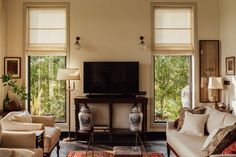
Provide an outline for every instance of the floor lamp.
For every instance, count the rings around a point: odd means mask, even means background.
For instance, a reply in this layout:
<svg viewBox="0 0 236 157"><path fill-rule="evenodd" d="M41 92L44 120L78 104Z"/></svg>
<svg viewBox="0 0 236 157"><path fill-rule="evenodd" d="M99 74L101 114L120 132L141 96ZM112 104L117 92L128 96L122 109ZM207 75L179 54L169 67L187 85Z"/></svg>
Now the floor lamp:
<svg viewBox="0 0 236 157"><path fill-rule="evenodd" d="M68 91L68 99L69 97L68 106L69 115L68 124L69 124L68 137L63 139L63 140L68 142L70 141L74 141L75 139L71 137L70 132L70 126L71 128L70 124L71 120L70 121L71 115L71 90L72 92L75 88L75 82L73 82L73 86L71 88L70 81L71 80L80 80L80 78L79 69L58 69L57 78L57 80L65 80L69 82L67 82L68 88L66 88L66 91Z"/></svg>

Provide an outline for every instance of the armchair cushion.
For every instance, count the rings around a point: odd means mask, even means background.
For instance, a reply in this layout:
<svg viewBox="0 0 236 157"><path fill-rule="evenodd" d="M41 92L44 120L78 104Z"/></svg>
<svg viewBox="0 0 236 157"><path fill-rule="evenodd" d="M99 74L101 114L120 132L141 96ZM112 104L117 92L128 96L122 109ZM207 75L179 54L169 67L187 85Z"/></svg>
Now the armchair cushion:
<svg viewBox="0 0 236 157"><path fill-rule="evenodd" d="M18 115L13 115L12 120L14 121L28 123L32 123L32 119L31 116L27 110L24 111L24 112Z"/></svg>
<svg viewBox="0 0 236 157"><path fill-rule="evenodd" d="M54 127L55 121L55 117L53 116L41 116L31 115L32 121L34 123L41 123L45 125L46 126Z"/></svg>
<svg viewBox="0 0 236 157"><path fill-rule="evenodd" d="M3 148L35 148L36 146L36 136L34 132L24 132L8 131L2 131L2 139L0 147L1 146ZM25 142L22 142L23 141Z"/></svg>

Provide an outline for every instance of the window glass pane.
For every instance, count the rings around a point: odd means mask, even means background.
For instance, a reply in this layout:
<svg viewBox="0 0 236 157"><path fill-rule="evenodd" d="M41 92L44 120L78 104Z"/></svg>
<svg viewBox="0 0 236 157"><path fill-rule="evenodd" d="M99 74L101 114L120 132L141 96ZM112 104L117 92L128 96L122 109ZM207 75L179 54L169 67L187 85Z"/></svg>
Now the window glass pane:
<svg viewBox="0 0 236 157"><path fill-rule="evenodd" d="M30 30L30 34L29 38L30 44L64 44L66 41L66 31L64 30Z"/></svg>
<svg viewBox="0 0 236 157"><path fill-rule="evenodd" d="M62 8L49 8L51 9L43 8L30 8L29 11L29 28L65 28L66 26L66 10Z"/></svg>
<svg viewBox="0 0 236 157"><path fill-rule="evenodd" d="M29 59L29 64L30 64L29 68L30 88L29 86L30 96L30 109L32 114L35 115L52 115L56 117L56 121L59 122L65 122L65 81L58 81L56 80L58 68L65 68L65 57L63 56L30 56Z"/></svg>
<svg viewBox="0 0 236 157"><path fill-rule="evenodd" d="M191 64L191 56L154 56L154 93L155 113L154 122L169 120L175 120L178 116L178 111L181 106L187 107L191 107L190 99L191 97L189 90L191 85L189 76L191 76L191 70L190 72Z"/></svg>
<svg viewBox="0 0 236 157"><path fill-rule="evenodd" d="M191 26L191 10L187 8L157 8L155 11L154 15L155 17L155 28L190 28Z"/></svg>
<svg viewBox="0 0 236 157"><path fill-rule="evenodd" d="M155 30L155 43L164 44L164 43L168 43L175 44L175 43L180 44L191 44L191 30Z"/></svg>

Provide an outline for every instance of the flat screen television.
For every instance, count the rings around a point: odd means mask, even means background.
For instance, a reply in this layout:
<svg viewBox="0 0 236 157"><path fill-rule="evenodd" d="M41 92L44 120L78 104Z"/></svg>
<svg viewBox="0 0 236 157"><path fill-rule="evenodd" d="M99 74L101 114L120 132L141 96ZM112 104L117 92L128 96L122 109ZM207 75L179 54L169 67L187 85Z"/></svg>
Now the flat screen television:
<svg viewBox="0 0 236 157"><path fill-rule="evenodd" d="M84 62L84 93L87 93L91 95L99 95L97 94L104 95L131 95L139 92L139 62L103 62L99 61L101 62Z"/></svg>

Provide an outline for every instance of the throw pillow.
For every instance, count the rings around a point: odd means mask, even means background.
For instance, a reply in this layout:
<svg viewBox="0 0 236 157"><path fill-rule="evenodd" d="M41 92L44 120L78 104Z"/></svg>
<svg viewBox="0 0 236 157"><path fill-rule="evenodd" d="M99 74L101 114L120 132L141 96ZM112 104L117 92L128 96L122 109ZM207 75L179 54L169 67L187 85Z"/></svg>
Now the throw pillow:
<svg viewBox="0 0 236 157"><path fill-rule="evenodd" d="M235 141L232 143L223 150L222 154L236 154L236 141Z"/></svg>
<svg viewBox="0 0 236 157"><path fill-rule="evenodd" d="M181 109L180 107L179 113L179 117L177 129L179 131L182 127L184 123L185 110L186 111L187 111L194 114L204 114L206 109L204 108L206 107L201 107L193 109L188 108L186 107L182 107Z"/></svg>
<svg viewBox="0 0 236 157"><path fill-rule="evenodd" d="M202 136L200 137L204 136L204 127L209 115L201 114L193 114L187 111L185 111L185 117L183 126L180 131L182 133L184 133L193 135Z"/></svg>
<svg viewBox="0 0 236 157"><path fill-rule="evenodd" d="M32 123L32 119L31 116L27 110L24 111L24 112L18 115L14 115L12 118L13 121L21 122L26 123Z"/></svg>
<svg viewBox="0 0 236 157"><path fill-rule="evenodd" d="M214 129L208 136L205 141L201 150L204 151L208 151L209 150L209 146L212 141L212 140L217 133L223 129L224 128L216 128L218 129Z"/></svg>
<svg viewBox="0 0 236 157"><path fill-rule="evenodd" d="M236 125L231 125L233 126L228 126L224 128L219 131L218 132L213 138L211 144L210 142L208 149L209 147L208 155L217 154L221 154L225 148L233 142L236 141Z"/></svg>

